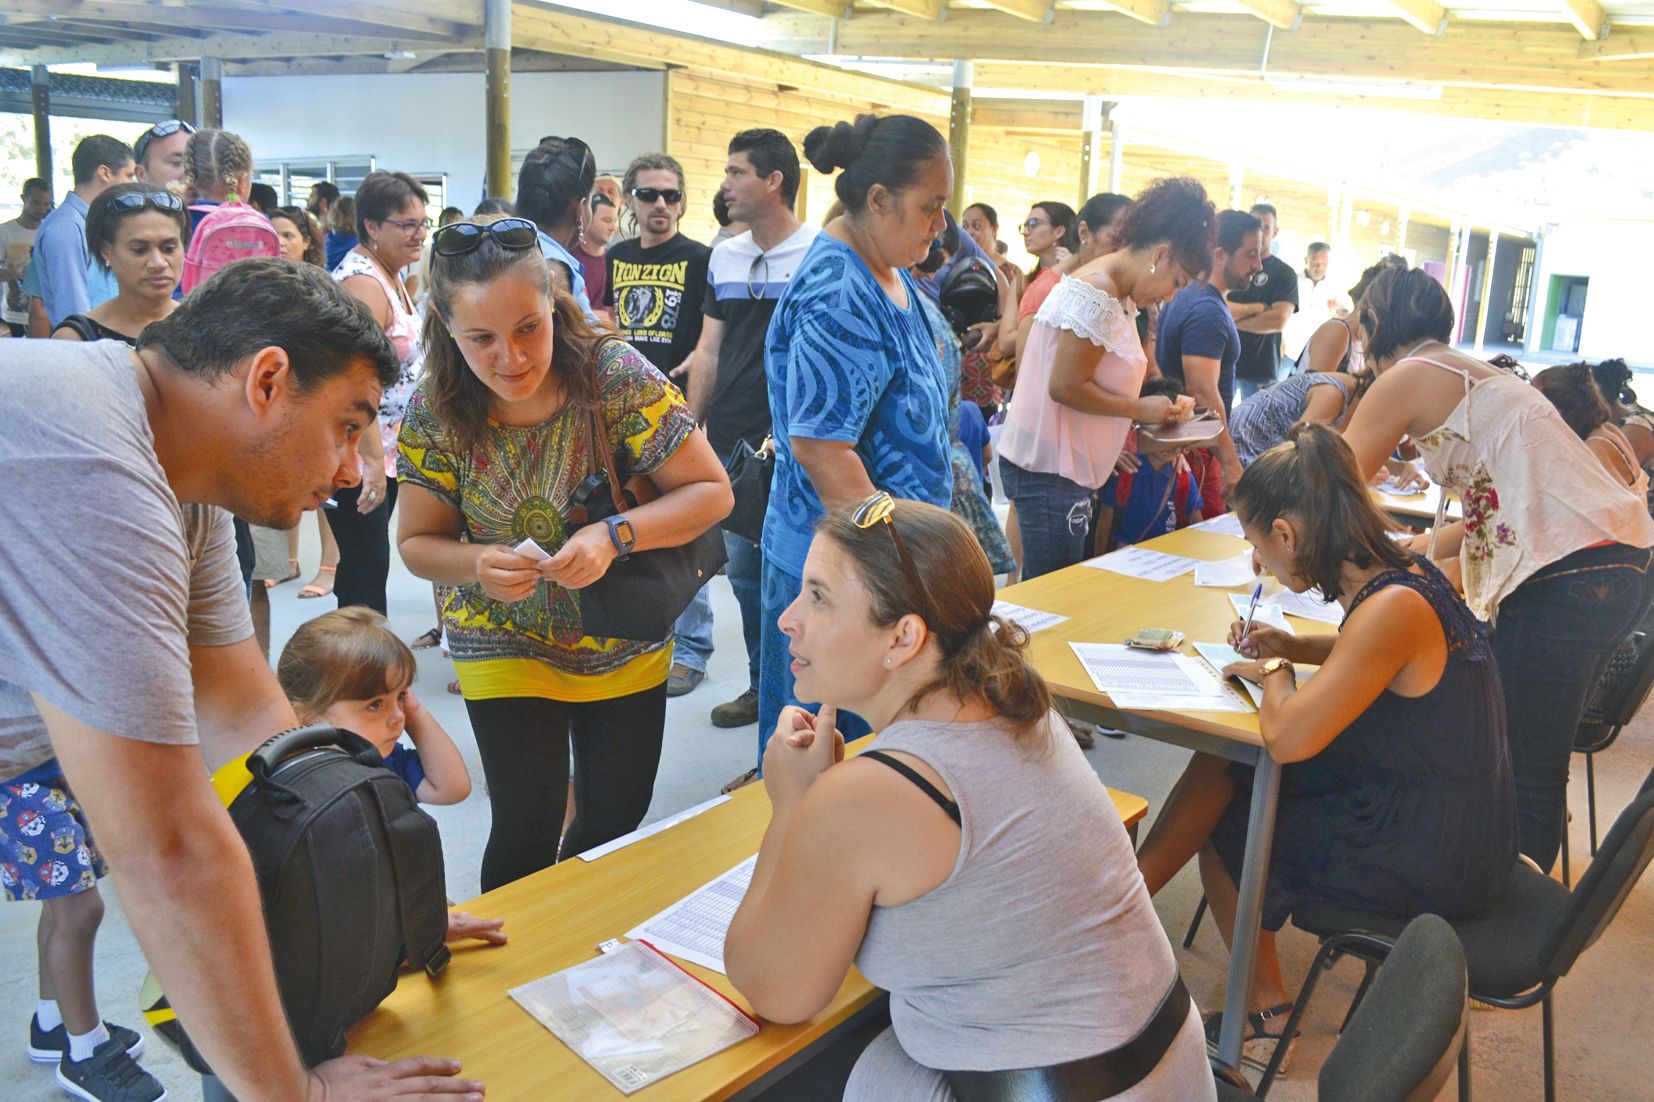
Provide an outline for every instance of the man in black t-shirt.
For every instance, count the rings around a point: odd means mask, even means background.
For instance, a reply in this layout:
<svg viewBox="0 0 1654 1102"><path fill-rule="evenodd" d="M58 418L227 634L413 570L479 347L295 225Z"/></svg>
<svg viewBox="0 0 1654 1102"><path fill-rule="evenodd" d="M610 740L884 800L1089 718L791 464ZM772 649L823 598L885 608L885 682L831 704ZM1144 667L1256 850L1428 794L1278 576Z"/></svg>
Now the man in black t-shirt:
<svg viewBox="0 0 1654 1102"><path fill-rule="evenodd" d="M678 161L664 152L639 156L629 165L622 183L623 198L633 212L640 236L612 244L607 253L607 281L602 305L611 308L619 336L640 351L657 368L686 389L694 351L701 335L710 248L678 233L678 224L685 207L685 175ZM712 614L708 591L703 586L678 620L675 629L675 649L667 686L667 696L685 695L701 684L713 649Z"/></svg>
<svg viewBox="0 0 1654 1102"><path fill-rule="evenodd" d="M1235 398L1240 400L1269 385L1278 377L1281 358L1282 332L1300 304L1297 275L1293 268L1270 251L1278 229L1277 211L1271 204L1259 202L1250 211L1262 224L1260 239L1263 266L1253 277L1252 286L1229 293L1228 304L1240 334L1241 352L1236 371Z"/></svg>
<svg viewBox="0 0 1654 1102"><path fill-rule="evenodd" d="M686 389L690 357L700 337L709 248L680 234L677 227L685 207L684 172L675 158L659 153L637 157L627 169L623 183L623 197L633 212L640 236L611 244L607 254L608 281L602 297L603 306L611 307L619 336L642 352L656 367Z"/></svg>

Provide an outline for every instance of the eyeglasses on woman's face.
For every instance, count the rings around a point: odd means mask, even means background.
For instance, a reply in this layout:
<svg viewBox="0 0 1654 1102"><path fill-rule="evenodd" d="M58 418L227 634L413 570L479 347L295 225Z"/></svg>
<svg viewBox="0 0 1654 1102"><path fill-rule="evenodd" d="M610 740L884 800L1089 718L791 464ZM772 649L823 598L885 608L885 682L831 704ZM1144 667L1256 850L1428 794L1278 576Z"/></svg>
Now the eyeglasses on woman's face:
<svg viewBox="0 0 1654 1102"><path fill-rule="evenodd" d="M415 220L389 219L384 219L382 224L397 227L410 236L420 232L429 231L433 224L429 217Z"/></svg>

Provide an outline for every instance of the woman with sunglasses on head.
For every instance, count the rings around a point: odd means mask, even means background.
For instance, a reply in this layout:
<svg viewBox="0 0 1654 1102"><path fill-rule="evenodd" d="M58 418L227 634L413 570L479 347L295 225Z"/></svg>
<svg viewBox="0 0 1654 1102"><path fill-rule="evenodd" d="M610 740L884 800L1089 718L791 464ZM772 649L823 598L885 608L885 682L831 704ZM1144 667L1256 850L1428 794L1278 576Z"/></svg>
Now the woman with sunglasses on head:
<svg viewBox="0 0 1654 1102"><path fill-rule="evenodd" d="M788 706L767 745L763 773L772 813L749 889L728 930L723 954L730 979L760 1016L782 1023L804 1022L827 1006L852 964L889 993L892 1025L863 1052L846 1087L845 1099L949 1100L971 1088L977 1097L1110 1098L1140 1102L1193 1102L1216 1097L1198 1019L1110 796L1052 708L1048 687L1026 659L1027 632L992 613L995 580L970 529L945 510L877 493L823 517L809 546L802 591L781 615L801 700L821 704L819 715ZM835 722L841 709L855 710L880 732L869 750L848 761Z"/></svg>
<svg viewBox="0 0 1654 1102"><path fill-rule="evenodd" d="M1654 596L1654 523L1642 499L1604 469L1544 397L1522 378L1453 349L1454 309L1445 289L1422 270L1382 272L1357 304L1357 319L1367 339L1366 360L1376 379L1344 432L1364 475L1374 474L1405 435L1417 446L1432 480L1462 498L1464 518L1411 541L1413 549L1431 553L1451 576L1459 575L1470 610L1489 622L1505 696L1523 854L1549 869L1560 847L1572 746L1588 694L1618 646L1643 619Z"/></svg>
<svg viewBox="0 0 1654 1102"><path fill-rule="evenodd" d="M952 496L952 478L947 379L909 268L928 257L933 240L946 226L943 210L953 184L947 142L928 122L907 115L865 116L812 130L803 141L804 155L820 173L838 172L834 190L845 211L819 232L782 292L769 326L764 355L775 455L772 490L763 527L759 699L759 758L783 705L794 703L785 640L776 627L776 619L800 592L805 559L815 522L828 509L856 502L881 485L904 497L946 507ZM845 729L865 733L858 719L845 716Z"/></svg>
<svg viewBox="0 0 1654 1102"><path fill-rule="evenodd" d="M419 373L422 355L419 315L401 275L404 268L418 263L430 222L426 216L427 192L407 173L376 170L363 179L355 194L357 242L332 271L333 278L368 308L385 330L402 363L398 381L381 394L377 432L362 434L363 477L360 485L335 492L337 507L325 512L340 551L334 591L340 607L362 604L387 614L386 584L390 565L389 518L396 505L397 490L395 451L398 428Z"/></svg>
<svg viewBox="0 0 1654 1102"><path fill-rule="evenodd" d="M449 588L442 615L487 780L493 820L480 874L486 891L558 861L572 741L577 810L560 847L565 858L635 829L649 806L660 753L671 645L586 636L581 627L580 590L602 578L615 560L634 551L683 545L718 522L733 504L727 478L679 392L634 349L589 325L570 294L554 289L533 221L511 217L446 226L434 236L424 378L415 389L399 438L402 505L397 544L412 573ZM644 479L660 496L605 520L584 524L575 494L590 475L604 471L609 452L622 479ZM533 539L551 558L539 562L513 549Z"/></svg>
<svg viewBox="0 0 1654 1102"><path fill-rule="evenodd" d="M70 314L53 331L53 338L88 341L112 339L134 345L145 326L170 314L177 304L172 294L181 276L188 219L181 200L149 183L128 183L112 186L97 197L88 210L86 224L87 244L95 265L113 276L118 288L117 296L84 314Z"/></svg>
<svg viewBox="0 0 1654 1102"><path fill-rule="evenodd" d="M536 224L541 250L560 286L574 298L588 322L598 321L580 263L572 250L580 239L590 215L589 201L596 181L596 163L588 146L578 138L546 136L526 155L520 173L514 212Z"/></svg>

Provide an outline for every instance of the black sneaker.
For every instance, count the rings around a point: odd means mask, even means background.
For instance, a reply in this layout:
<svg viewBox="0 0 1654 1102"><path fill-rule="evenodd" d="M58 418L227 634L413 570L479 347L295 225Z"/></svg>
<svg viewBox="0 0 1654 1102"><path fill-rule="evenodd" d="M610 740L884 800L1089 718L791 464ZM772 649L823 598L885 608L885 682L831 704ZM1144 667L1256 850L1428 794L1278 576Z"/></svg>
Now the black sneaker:
<svg viewBox="0 0 1654 1102"><path fill-rule="evenodd" d="M62 1023L50 1030L41 1029L37 1017L31 1016L29 1041L27 1051L29 1058L36 1063L57 1063L68 1054L70 1048L66 1028ZM105 1021L104 1025L112 1038L122 1040L127 1055L135 1059L142 1054L144 1043L143 1039L135 1030Z"/></svg>
<svg viewBox="0 0 1654 1102"><path fill-rule="evenodd" d="M758 690L754 687L747 690L734 700L715 706L711 711L710 717L713 725L720 728L733 728L757 723L759 705Z"/></svg>
<svg viewBox="0 0 1654 1102"><path fill-rule="evenodd" d="M56 1069L56 1079L60 1087L69 1094L86 1102L164 1102L167 1096L162 1084L145 1070L126 1052L119 1039L112 1037L97 1047L89 1058L78 1062L65 1055Z"/></svg>

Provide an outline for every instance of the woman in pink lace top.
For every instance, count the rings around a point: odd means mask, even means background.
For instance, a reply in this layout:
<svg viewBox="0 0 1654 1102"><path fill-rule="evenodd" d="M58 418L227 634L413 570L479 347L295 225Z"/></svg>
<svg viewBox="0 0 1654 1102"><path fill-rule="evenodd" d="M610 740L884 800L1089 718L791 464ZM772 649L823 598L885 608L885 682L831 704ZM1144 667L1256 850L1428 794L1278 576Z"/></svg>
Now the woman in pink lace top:
<svg viewBox="0 0 1654 1102"><path fill-rule="evenodd" d="M1189 416L1192 400L1139 396L1148 365L1134 325L1137 309L1165 300L1208 266L1217 215L1202 186L1190 178L1156 180L1114 224L1119 249L1063 276L1037 314L1024 352L999 447L1002 479L1016 510L1022 541L1024 578L1031 578L1079 562L1085 555L1094 494L1109 478L1133 422L1157 423Z"/></svg>

